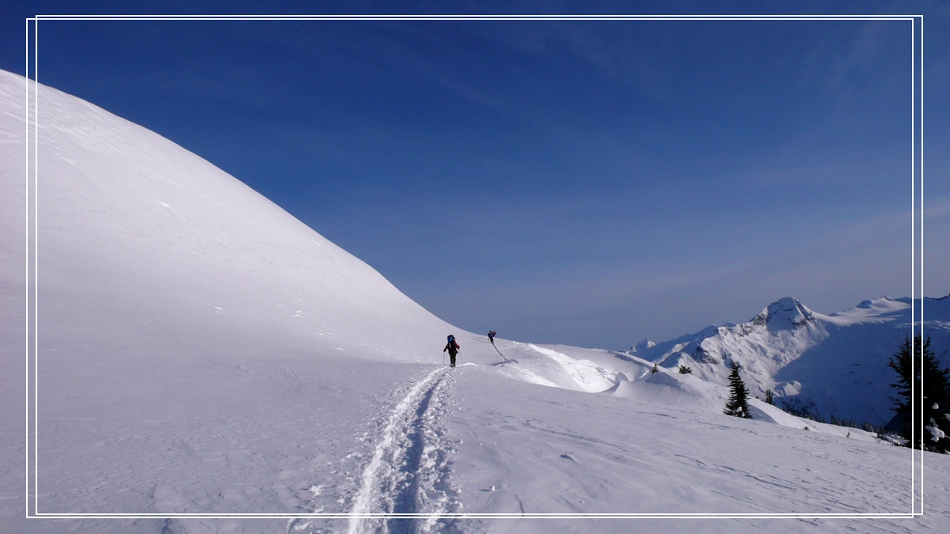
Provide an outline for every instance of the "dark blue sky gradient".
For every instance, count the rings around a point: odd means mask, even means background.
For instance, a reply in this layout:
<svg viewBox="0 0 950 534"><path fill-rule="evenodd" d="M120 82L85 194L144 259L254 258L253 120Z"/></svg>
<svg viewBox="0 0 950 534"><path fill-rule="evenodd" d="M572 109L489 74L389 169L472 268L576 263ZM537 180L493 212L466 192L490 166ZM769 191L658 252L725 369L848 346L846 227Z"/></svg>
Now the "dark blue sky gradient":
<svg viewBox="0 0 950 534"><path fill-rule="evenodd" d="M820 312L840 311L870 297L910 295L911 23L864 21L695 21L155 22L42 22L39 29L39 80L160 133L240 179L330 239L373 266L417 302L459 327L521 340L622 349L644 337L664 339L717 323L746 321L771 301L788 294ZM940 96L950 74L946 34L949 11L938 6L905 2L863 5L861 13L925 13L926 30L928 209L928 296L950 293L949 255L937 244L950 241L950 188L947 184L946 103ZM38 13L128 13L126 4L37 3L5 9L4 24L20 41L4 37L0 68L23 74L23 17ZM854 13L853 3L768 4L772 13ZM748 13L762 2L678 5L686 13ZM140 13L222 12L223 4L136 5ZM590 3L556 12L630 12L631 4ZM289 13L287 4L228 6L229 12ZM315 3L288 6L306 14L340 12L337 4ZM387 4L367 4L347 12L410 12ZM481 12L463 4L422 12ZM536 4L513 4L503 11L537 13Z"/></svg>

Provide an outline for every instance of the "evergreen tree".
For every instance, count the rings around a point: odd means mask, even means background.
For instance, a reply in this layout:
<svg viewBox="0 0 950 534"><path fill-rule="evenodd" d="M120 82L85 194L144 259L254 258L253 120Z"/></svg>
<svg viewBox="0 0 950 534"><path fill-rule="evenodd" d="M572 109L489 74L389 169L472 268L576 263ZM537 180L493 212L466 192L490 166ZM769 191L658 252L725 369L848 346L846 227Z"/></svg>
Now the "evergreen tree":
<svg viewBox="0 0 950 534"><path fill-rule="evenodd" d="M887 364L898 374L897 381L891 384L895 389L898 396L891 398L894 402L894 410L903 423L902 435L907 441L908 445L915 448L945 453L950 452L950 438L944 434L950 429L950 369L941 369L934 353L930 348L930 339L923 340L919 334L914 339L913 348L910 339L906 337L898 351L891 358Z"/></svg>
<svg viewBox="0 0 950 534"><path fill-rule="evenodd" d="M912 381L911 376L911 345L909 337L905 336L904 341L897 352L889 360L888 365L897 375L897 380L890 385L896 390L896 396L890 397L894 404L893 408L898 420L902 422L901 436L905 438L909 444L911 440L911 422L913 418L911 412Z"/></svg>
<svg viewBox="0 0 950 534"><path fill-rule="evenodd" d="M734 360L731 364L731 372L729 377L730 387L730 396L723 413L729 415L744 418L751 418L748 407L748 392L739 374L739 366Z"/></svg>

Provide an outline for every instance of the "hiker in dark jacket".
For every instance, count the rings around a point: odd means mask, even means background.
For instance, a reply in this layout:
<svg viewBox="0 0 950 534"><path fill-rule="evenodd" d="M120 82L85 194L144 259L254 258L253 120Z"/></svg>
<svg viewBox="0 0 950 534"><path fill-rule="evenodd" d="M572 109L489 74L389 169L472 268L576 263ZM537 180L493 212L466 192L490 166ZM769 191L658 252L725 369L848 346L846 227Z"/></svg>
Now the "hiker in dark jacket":
<svg viewBox="0 0 950 534"><path fill-rule="evenodd" d="M496 332L494 331L489 331L488 336L491 343L492 344L494 344L494 338L496 334Z"/></svg>
<svg viewBox="0 0 950 534"><path fill-rule="evenodd" d="M460 346L455 340L454 335L450 335L448 338L448 342L443 350L443 352L449 351L448 352L450 356L450 361L451 367L456 367L456 356L460 350Z"/></svg>

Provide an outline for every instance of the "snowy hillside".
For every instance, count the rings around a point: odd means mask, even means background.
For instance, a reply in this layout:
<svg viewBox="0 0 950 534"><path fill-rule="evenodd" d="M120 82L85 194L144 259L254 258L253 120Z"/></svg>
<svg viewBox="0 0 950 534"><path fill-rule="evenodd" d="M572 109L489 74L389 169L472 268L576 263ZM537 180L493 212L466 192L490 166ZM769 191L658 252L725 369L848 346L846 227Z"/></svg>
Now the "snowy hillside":
<svg viewBox="0 0 950 534"><path fill-rule="evenodd" d="M893 416L890 385L895 378L886 361L897 351L905 335L910 335L911 300L883 298L864 302L852 309L829 315L814 312L796 299L787 297L772 303L750 321L738 325L712 326L700 332L660 343L645 340L630 349L630 353L670 369L684 365L691 368L694 375L714 383L728 385L729 364L734 360L740 364L744 379L752 394L764 398L766 388L774 391L777 404L826 419L833 417L882 426ZM931 336L935 347L950 347L950 298L924 299L926 333ZM919 300L916 304L918 313L922 304Z"/></svg>
<svg viewBox="0 0 950 534"><path fill-rule="evenodd" d="M332 350L368 357L431 362L420 353L425 339L437 346L447 326L404 296L369 266L356 259L238 181L198 157L148 131L51 89L40 95L40 172L36 194L41 200L36 218L39 228L40 309L50 327L60 321L89 320L89 327L114 327L115 316L130 321L123 328L155 330L154 326L185 323L203 335L222 332L237 322L272 340L311 346L320 338L331 337ZM22 205L23 172L19 165L5 164L4 189L18 194L4 196L6 214ZM8 136L23 135L22 110L7 110L4 129ZM5 75L2 96L7 103L23 99L22 84ZM83 301L83 314L62 307L63 301ZM22 161L23 154L11 147L5 162ZM22 228L22 218L16 218L15 227Z"/></svg>
<svg viewBox="0 0 950 534"><path fill-rule="evenodd" d="M639 354L495 340L448 325L408 299L374 270L236 180L178 145L96 107L52 89L38 87L38 155L26 158L24 78L0 71L0 297L2 360L0 390L0 532L681 532L757 532L763 529L802 532L937 532L950 508L950 459L927 454L926 515L912 519L911 453L857 430L812 423L753 400L753 421L722 416L727 389L716 383L712 365L682 376L673 367L682 354L668 356L655 374L652 359ZM767 332L794 346L831 340L851 325L899 323L900 305L883 303L829 317L782 306L748 328L769 348ZM444 367L442 347L449 332L462 342L461 366ZM36 343L24 358L26 292L33 297ZM27 216L31 222L30 254L37 252L35 278L25 282ZM26 427L25 365L32 365L29 399L36 426ZM563 514L637 514L641 517L571 519ZM796 360L762 365L765 373L783 372L807 357ZM711 359L737 347L723 343L703 345ZM23 179L26 160L39 164L36 184ZM63 517L23 518L27 506L31 514L57 514Z"/></svg>

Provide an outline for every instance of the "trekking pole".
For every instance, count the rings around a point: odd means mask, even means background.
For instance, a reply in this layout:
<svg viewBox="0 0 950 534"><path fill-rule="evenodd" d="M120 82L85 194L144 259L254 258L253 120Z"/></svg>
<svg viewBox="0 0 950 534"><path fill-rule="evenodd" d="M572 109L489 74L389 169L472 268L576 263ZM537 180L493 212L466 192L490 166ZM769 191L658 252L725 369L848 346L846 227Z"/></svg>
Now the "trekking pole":
<svg viewBox="0 0 950 534"><path fill-rule="evenodd" d="M443 351L443 355L442 366L446 365L445 364L445 351Z"/></svg>

